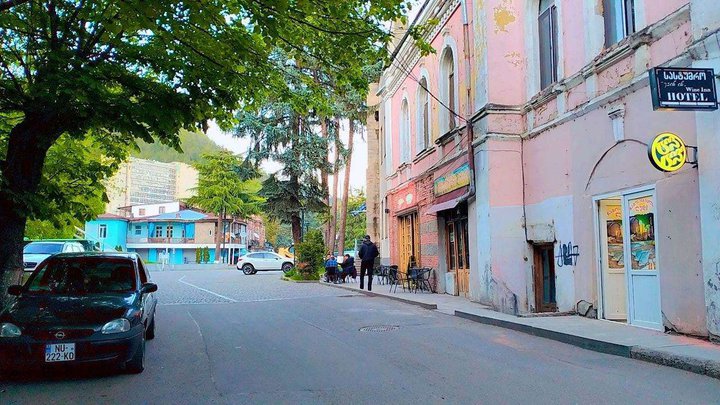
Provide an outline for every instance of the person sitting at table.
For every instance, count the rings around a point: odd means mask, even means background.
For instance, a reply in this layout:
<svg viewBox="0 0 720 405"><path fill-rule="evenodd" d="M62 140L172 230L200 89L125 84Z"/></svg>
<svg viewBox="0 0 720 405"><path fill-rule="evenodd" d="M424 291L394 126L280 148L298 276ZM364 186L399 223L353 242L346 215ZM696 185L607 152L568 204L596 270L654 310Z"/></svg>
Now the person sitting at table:
<svg viewBox="0 0 720 405"><path fill-rule="evenodd" d="M354 263L354 258L349 255L350 254L345 254L343 263L342 264L342 279L344 280L349 277L352 277L355 281L357 275Z"/></svg>
<svg viewBox="0 0 720 405"><path fill-rule="evenodd" d="M332 282L337 284L338 280L337 275L337 266L338 264L336 258L330 253L328 253L327 258L325 263L326 275L326 279L328 282Z"/></svg>

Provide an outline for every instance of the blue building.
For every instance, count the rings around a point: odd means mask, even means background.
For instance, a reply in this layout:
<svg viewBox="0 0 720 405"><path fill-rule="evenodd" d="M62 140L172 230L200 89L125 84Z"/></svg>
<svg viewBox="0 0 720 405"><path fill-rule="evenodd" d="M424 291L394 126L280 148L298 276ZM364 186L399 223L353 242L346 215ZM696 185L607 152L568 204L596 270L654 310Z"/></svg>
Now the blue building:
<svg viewBox="0 0 720 405"><path fill-rule="evenodd" d="M127 218L112 214L104 214L99 216L96 220L88 221L85 225L85 238L95 243L101 251L110 251L117 250L118 246L123 251L127 251L126 236L129 222Z"/></svg>
<svg viewBox="0 0 720 405"><path fill-rule="evenodd" d="M207 248L209 255L208 263L216 262L215 252L217 220L215 216L189 209L182 209L176 212L168 212L140 218L125 218L106 213L97 219L86 223L86 236L99 241L103 249L112 250L119 246L125 251L136 252L148 263L165 263L172 265L197 263L197 250ZM217 261L227 263L235 263L240 255L247 251L247 223L228 218L224 224L224 240L222 246L222 257Z"/></svg>

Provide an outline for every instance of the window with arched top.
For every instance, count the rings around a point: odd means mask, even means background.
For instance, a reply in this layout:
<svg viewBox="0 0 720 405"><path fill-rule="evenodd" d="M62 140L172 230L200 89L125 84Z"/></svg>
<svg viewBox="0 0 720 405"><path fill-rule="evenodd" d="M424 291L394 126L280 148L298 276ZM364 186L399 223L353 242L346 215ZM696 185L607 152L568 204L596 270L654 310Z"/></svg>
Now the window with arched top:
<svg viewBox="0 0 720 405"><path fill-rule="evenodd" d="M417 153L421 152L430 146L431 141L430 126L430 94L426 77L422 77L419 84L417 95L417 128L416 133Z"/></svg>
<svg viewBox="0 0 720 405"><path fill-rule="evenodd" d="M559 57L558 34L558 25L557 8L554 0L541 0L539 7L538 27L539 31L539 54L541 90L546 88L558 80L558 65Z"/></svg>
<svg viewBox="0 0 720 405"><path fill-rule="evenodd" d="M410 148L410 125L409 108L407 99L403 99L401 107L400 137L400 147L401 163L405 163L410 161L410 157L411 153Z"/></svg>
<svg viewBox="0 0 720 405"><path fill-rule="evenodd" d="M457 104L456 95L457 97L455 62L453 53L451 47L446 47L442 55L440 67L440 72L441 98L443 106L441 107L440 118L441 127L444 132L448 132L456 128L456 113Z"/></svg>

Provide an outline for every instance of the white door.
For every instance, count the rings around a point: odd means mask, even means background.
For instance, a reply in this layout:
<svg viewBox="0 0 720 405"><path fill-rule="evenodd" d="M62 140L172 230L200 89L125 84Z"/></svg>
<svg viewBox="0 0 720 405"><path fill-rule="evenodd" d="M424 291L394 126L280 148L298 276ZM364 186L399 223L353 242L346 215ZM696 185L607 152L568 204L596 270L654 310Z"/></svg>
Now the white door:
<svg viewBox="0 0 720 405"><path fill-rule="evenodd" d="M282 263L279 256L276 255L272 253L264 253L265 259L268 265L268 269L271 270L281 270Z"/></svg>
<svg viewBox="0 0 720 405"><path fill-rule="evenodd" d="M657 251L657 238L655 200L654 190L625 195L623 199L623 214L625 263L628 287L628 320L630 324L661 330L662 322L660 301L659 270Z"/></svg>
<svg viewBox="0 0 720 405"><path fill-rule="evenodd" d="M618 198L599 200L599 222L602 277L603 311L603 317L608 320L627 321L627 286L625 270L624 234L622 200L619 196Z"/></svg>

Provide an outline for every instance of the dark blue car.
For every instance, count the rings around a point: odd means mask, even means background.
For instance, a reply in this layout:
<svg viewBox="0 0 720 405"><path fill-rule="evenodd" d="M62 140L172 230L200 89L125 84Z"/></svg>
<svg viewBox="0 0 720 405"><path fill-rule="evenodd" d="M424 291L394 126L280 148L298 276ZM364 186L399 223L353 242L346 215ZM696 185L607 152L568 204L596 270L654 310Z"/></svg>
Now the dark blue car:
<svg viewBox="0 0 720 405"><path fill-rule="evenodd" d="M0 313L0 362L3 372L17 368L37 368L46 369L67 365L84 365L102 363L111 363L130 373L141 373L144 368L145 341L154 338L157 285L151 282L149 275L139 256L133 253L60 253L41 262L24 285L10 286L8 292L12 297Z"/></svg>

